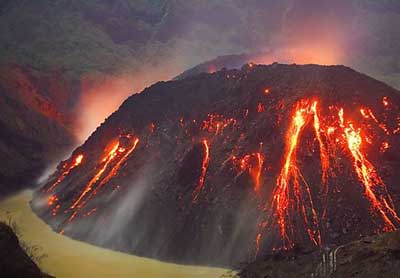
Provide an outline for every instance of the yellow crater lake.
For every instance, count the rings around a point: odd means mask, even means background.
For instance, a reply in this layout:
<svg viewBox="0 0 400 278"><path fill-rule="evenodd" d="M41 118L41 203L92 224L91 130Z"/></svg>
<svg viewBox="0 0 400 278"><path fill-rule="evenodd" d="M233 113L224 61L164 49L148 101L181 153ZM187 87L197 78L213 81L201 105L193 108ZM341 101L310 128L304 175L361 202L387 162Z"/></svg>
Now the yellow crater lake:
<svg viewBox="0 0 400 278"><path fill-rule="evenodd" d="M0 220L4 221L11 218L18 227L20 240L29 244L40 246L42 254L47 254L47 257L41 260L40 265L42 271L58 278L99 278L103 277L112 278L201 278L217 278L227 274L229 270L220 268L196 266L173 264L127 254L110 250L72 239L61 235L55 232L31 210L29 203L32 197L32 192L28 191L24 191L12 197L0 201Z"/></svg>

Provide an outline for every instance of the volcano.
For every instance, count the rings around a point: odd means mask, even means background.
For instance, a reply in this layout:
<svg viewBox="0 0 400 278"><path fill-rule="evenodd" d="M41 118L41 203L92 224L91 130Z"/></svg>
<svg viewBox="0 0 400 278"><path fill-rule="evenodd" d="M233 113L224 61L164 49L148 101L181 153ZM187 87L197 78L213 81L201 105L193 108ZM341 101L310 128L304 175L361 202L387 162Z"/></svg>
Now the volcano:
<svg viewBox="0 0 400 278"><path fill-rule="evenodd" d="M60 163L57 170L35 195L31 206L54 230L72 237L117 250L174 262L231 266L275 251L299 248L309 250L346 243L362 236L396 230L400 225L398 207L400 199L400 174L396 171L400 165L400 95L398 91L378 81L344 66L292 65L275 64L267 65L246 64L242 68L200 74L168 82L160 82L129 98L67 160Z"/></svg>

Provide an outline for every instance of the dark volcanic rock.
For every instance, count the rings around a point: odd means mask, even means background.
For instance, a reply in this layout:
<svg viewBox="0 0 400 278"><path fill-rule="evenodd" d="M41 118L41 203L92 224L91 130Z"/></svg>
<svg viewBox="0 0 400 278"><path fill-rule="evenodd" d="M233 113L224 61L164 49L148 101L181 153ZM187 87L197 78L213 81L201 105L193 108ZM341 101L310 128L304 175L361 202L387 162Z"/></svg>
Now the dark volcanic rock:
<svg viewBox="0 0 400 278"><path fill-rule="evenodd" d="M323 193L320 147L313 128L311 112L307 112L299 138L292 172L298 173L302 197L296 200L293 189L289 196L293 203L286 218L291 241L302 250L315 250L312 235L320 234L323 246L339 245L379 231L395 229L400 224L388 209L384 208L389 217L393 227L373 207L365 194L365 187L355 171L360 162L355 163L345 138L345 132L354 126L354 135L361 128L362 143L361 156L374 166L372 173L378 174L388 188L373 179L373 190L381 204L385 201L390 203L389 192L395 205L399 205L399 175L396 170L400 166L398 124L400 97L399 92L382 83L343 66L291 65L266 65L245 66L239 70L224 70L211 74L205 73L175 81L157 83L139 94L132 96L92 134L90 138L74 152L70 159L60 164L57 171L34 199L33 209L55 229L73 237L111 248L146 256L187 263L205 263L217 265L234 265L239 262L254 258L258 238L260 256L285 243L281 238L275 202L271 209L272 195L277 189L277 180L285 160L288 136L293 121L294 111L299 104L317 101L321 120L321 140L329 145L329 158L328 193ZM372 110L378 123L359 112L361 108ZM344 123L339 122L340 107L344 112ZM131 151L136 136L139 140L135 150ZM79 154L85 156L80 164L76 162ZM257 183L257 169L261 169L259 179ZM289 188L295 188L291 179ZM353 140L352 147L356 146L357 140Z"/></svg>
<svg viewBox="0 0 400 278"><path fill-rule="evenodd" d="M348 277L363 278L394 278L399 277L400 265L400 231L366 238L344 245L334 247L330 250L323 252L319 251L310 254L306 254L299 252L276 254L252 263L247 266L239 273L239 277L244 278L288 278L325 277L344 278Z"/></svg>
<svg viewBox="0 0 400 278"><path fill-rule="evenodd" d="M200 74L201 73L213 73L220 70L225 69L240 69L244 64L252 62L257 62L263 59L263 57L267 55L267 53L259 52L261 53L251 53L232 55L228 55L220 56L214 59L205 62L195 66L185 71L174 78L175 80L179 80Z"/></svg>
<svg viewBox="0 0 400 278"><path fill-rule="evenodd" d="M0 276L6 278L40 278L44 277L37 265L31 259L24 251L20 246L18 239L10 227L0 222Z"/></svg>

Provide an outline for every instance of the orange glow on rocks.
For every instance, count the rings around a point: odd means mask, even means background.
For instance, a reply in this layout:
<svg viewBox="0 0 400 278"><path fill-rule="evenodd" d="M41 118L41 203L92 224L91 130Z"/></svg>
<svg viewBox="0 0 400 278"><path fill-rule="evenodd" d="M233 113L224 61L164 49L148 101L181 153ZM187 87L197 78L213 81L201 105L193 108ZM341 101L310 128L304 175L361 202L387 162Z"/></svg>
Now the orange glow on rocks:
<svg viewBox="0 0 400 278"><path fill-rule="evenodd" d="M256 245L255 256L256 258L258 254L260 249L260 244L262 237L261 233L258 233L256 237Z"/></svg>
<svg viewBox="0 0 400 278"><path fill-rule="evenodd" d="M390 103L389 102L388 97L383 97L382 102L382 103L385 107L389 106Z"/></svg>
<svg viewBox="0 0 400 278"><path fill-rule="evenodd" d="M90 181L88 182L79 196L73 203L70 207L70 209L75 210L67 221L70 222L77 216L79 209L83 208L87 203L98 191L101 188L117 175L120 169L124 164L128 158L135 150L139 142L139 138L129 135L125 137L131 139L131 145L128 149L121 146L119 140L113 143L105 150L109 149L99 163L100 167ZM105 175L104 179L102 177Z"/></svg>
<svg viewBox="0 0 400 278"><path fill-rule="evenodd" d="M102 166L97 172L95 175L88 183L85 187L83 191L73 204L72 203L71 209L74 209L81 201L85 196L87 193L91 191L93 186L100 178L108 166L113 160L117 155L117 151L119 147L119 142L115 142L112 148L109 152L102 160L103 165Z"/></svg>
<svg viewBox="0 0 400 278"><path fill-rule="evenodd" d="M66 178L73 169L81 164L84 157L82 154L79 154L73 161L73 162L68 169L63 172L60 176L47 190L47 192L49 192L51 191Z"/></svg>
<svg viewBox="0 0 400 278"><path fill-rule="evenodd" d="M400 223L400 219L396 213L390 197L387 193L387 189L386 186L381 179L372 163L367 159L362 151L362 145L363 141L361 133L361 129L356 129L352 123L344 123L343 110L341 110L341 124L344 128L344 132L348 147L353 159L353 165L358 178L364 187L366 197L368 198L376 212L381 216L384 222L384 230L388 231L392 231L396 229L396 227L393 221ZM375 192L384 192L384 194L379 195Z"/></svg>
<svg viewBox="0 0 400 278"><path fill-rule="evenodd" d="M320 151L320 155L322 175L322 181L325 187L325 193L327 193L327 182L329 166L329 157L328 152L323 141L321 133L321 128L320 119L318 113L318 102L314 101L311 106L311 110L313 113L313 118L314 122L313 126L315 131L316 137L319 143Z"/></svg>
<svg viewBox="0 0 400 278"><path fill-rule="evenodd" d="M139 138L135 138L132 145L128 150L129 151L124 151L125 153L121 158L110 171L108 175L101 181L99 185L93 193L95 194L98 190L100 188L118 174L118 172L121 167L121 166L133 152L136 148L136 147L139 142Z"/></svg>
<svg viewBox="0 0 400 278"><path fill-rule="evenodd" d="M264 161L264 157L260 152L256 153L257 162L256 167L251 167L249 170L253 178L255 186L254 189L257 193L259 191L260 187L260 181L262 170L263 165Z"/></svg>
<svg viewBox="0 0 400 278"><path fill-rule="evenodd" d="M260 113L264 111L264 105L262 103L258 103L257 110L258 113Z"/></svg>
<svg viewBox="0 0 400 278"><path fill-rule="evenodd" d="M372 110L368 108L366 109L362 108L361 107L360 112L365 119L372 119L382 130L387 136L388 134L389 136L390 132L385 123L379 121L372 111Z"/></svg>
<svg viewBox="0 0 400 278"><path fill-rule="evenodd" d="M272 205L274 217L273 221L278 224L283 243L285 249L292 248L295 230L294 217L297 214L303 216L304 223L306 227L309 238L316 245L321 245L321 239L317 214L314 207L309 185L302 174L298 165L296 155L301 133L312 113L311 107L308 101L299 102L292 117L292 121L286 135L286 151L284 157L284 163L277 180L277 184L273 194L273 198ZM309 209L310 213L306 213Z"/></svg>
<svg viewBox="0 0 400 278"><path fill-rule="evenodd" d="M202 144L204 151L201 169L201 175L200 175L198 183L192 195L193 195L193 201L196 201L198 197L199 194L203 188L206 175L210 159L209 149L209 145L207 140L203 139Z"/></svg>
<svg viewBox="0 0 400 278"><path fill-rule="evenodd" d="M58 197L55 195L51 195L53 196L48 197L48 206L52 206L53 205L58 201Z"/></svg>
<svg viewBox="0 0 400 278"><path fill-rule="evenodd" d="M203 121L202 130L208 131L208 132L216 134L214 135L219 135L223 133L224 129L228 127L229 126L233 126L236 124L236 120L233 118L226 118L220 115L216 114L208 114L208 119Z"/></svg>
<svg viewBox="0 0 400 278"><path fill-rule="evenodd" d="M387 151L390 147L390 144L388 142L384 141L384 143L383 141L380 148L380 152L383 153Z"/></svg>
<svg viewBox="0 0 400 278"><path fill-rule="evenodd" d="M261 177L265 158L263 154L259 152L255 152L255 153L245 155L243 158L239 159L234 156L232 158L233 163L238 166L239 170L239 175L246 171L248 171L254 185L254 190L255 192L259 192L261 184Z"/></svg>
<svg viewBox="0 0 400 278"><path fill-rule="evenodd" d="M397 214L393 203L386 186L378 174L376 168L367 158L363 146L363 141L369 141L373 144L372 138L363 135L361 128L356 128L353 122L345 120L343 108L332 106L329 110L337 110L336 120L332 121L335 117L329 116L329 124L320 114L318 101L300 100L293 113L292 120L286 134L286 151L284 156L283 165L279 174L273 194L271 208L271 216L261 224L263 228L277 226L282 240L282 248L288 249L294 246L296 242L296 234L299 228L297 217L301 216L305 230L311 242L318 246L322 244L322 240L320 231L321 221L325 221L325 212L323 207L320 215L315 209L311 189L297 162L296 152L300 147L300 139L303 129L312 121L316 139L319 145L321 168L321 181L324 186L324 195L317 197L326 202L323 196L330 193L328 177L333 168L330 164L330 156L335 157L334 149L344 145L352 160L353 168L358 179L364 189L366 199L370 202L372 215L378 216L383 222L381 229L385 231L394 231L400 224L400 219ZM365 119L372 119L378 123L375 116L369 108L363 108L359 111ZM390 146L385 140L380 148L382 153ZM377 126L382 129L381 125Z"/></svg>

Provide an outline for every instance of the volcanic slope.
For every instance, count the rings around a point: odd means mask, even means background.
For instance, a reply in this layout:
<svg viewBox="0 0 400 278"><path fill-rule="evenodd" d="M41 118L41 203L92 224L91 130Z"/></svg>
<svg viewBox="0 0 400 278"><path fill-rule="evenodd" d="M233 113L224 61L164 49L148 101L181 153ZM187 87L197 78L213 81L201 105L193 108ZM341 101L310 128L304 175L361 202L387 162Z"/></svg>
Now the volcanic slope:
<svg viewBox="0 0 400 278"><path fill-rule="evenodd" d="M239 70L224 70L210 74L204 73L178 81L160 82L131 97L94 132L83 145L75 150L70 159L61 163L55 173L36 195L32 205L35 211L56 230L69 236L118 250L175 262L231 265L267 254L273 250L297 248L308 250L345 243L365 235L396 230L400 225L400 219L396 209L399 204L400 156L400 96L398 91L376 80L343 66L293 65L272 64L268 65L245 65Z"/></svg>

